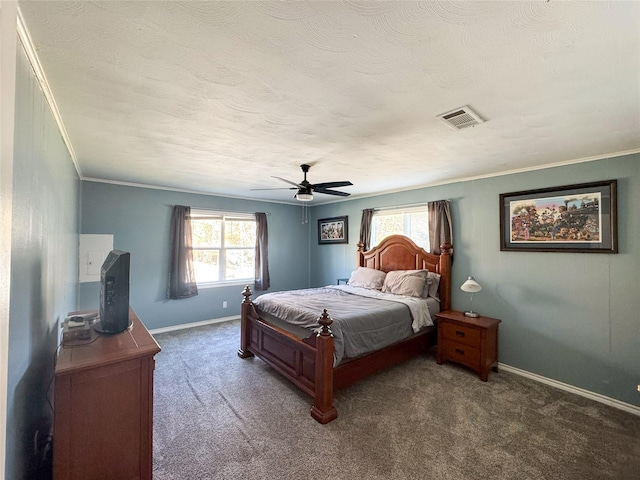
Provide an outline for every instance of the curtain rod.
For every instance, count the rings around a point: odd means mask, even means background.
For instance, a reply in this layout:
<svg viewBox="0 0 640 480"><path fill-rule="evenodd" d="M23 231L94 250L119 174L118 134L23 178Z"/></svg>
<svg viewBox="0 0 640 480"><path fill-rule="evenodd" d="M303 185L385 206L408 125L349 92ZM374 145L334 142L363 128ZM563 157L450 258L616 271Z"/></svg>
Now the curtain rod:
<svg viewBox="0 0 640 480"><path fill-rule="evenodd" d="M223 209L211 207L190 206L191 209L200 210L205 210L222 213L232 213L247 214L264 213L268 216L270 216L272 212L266 212L246 211L242 211ZM173 207L177 205L172 204L168 204L168 206Z"/></svg>
<svg viewBox="0 0 640 480"><path fill-rule="evenodd" d="M429 202L421 202L417 203L399 205L396 205L383 207L373 208L374 211L381 211L385 210L403 208L414 207L423 206L427 206ZM450 199L446 199L445 201L450 202ZM364 210L366 209L361 209Z"/></svg>
<svg viewBox="0 0 640 480"><path fill-rule="evenodd" d="M372 210L377 211L389 210L391 209L406 208L410 207L427 206L427 202L422 202L418 203L400 205L396 205L383 207L375 208Z"/></svg>

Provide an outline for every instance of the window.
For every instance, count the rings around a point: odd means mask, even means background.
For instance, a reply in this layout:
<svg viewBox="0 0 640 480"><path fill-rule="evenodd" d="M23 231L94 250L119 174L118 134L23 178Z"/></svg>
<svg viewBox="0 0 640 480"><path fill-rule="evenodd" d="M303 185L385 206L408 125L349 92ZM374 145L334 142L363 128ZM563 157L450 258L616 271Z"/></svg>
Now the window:
<svg viewBox="0 0 640 480"><path fill-rule="evenodd" d="M255 266L256 223L254 214L228 213L192 209L191 213L193 261L197 285L220 283L228 283L253 281L255 273Z"/></svg>
<svg viewBox="0 0 640 480"><path fill-rule="evenodd" d="M371 245L374 246L379 244L385 237L395 234L401 234L410 238L419 246L430 252L429 235L428 214L427 205L416 207L392 209L376 211L373 216L372 220L371 235Z"/></svg>

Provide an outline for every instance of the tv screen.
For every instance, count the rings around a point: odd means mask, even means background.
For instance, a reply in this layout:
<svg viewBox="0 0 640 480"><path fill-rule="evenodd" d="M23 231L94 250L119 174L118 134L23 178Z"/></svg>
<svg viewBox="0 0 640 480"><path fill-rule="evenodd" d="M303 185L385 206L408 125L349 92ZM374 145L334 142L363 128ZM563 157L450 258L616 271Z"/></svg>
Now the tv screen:
<svg viewBox="0 0 640 480"><path fill-rule="evenodd" d="M129 285L130 263L130 253L118 250L112 250L108 255L101 268L100 303L99 308L100 320L95 326L96 330L105 333L118 333L127 329L129 325Z"/></svg>

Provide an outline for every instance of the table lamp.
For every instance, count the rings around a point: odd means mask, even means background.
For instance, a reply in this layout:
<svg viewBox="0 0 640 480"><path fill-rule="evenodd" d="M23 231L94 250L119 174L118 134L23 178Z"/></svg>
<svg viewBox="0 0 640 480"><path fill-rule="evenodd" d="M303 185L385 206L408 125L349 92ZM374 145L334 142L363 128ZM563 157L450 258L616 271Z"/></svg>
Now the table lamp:
<svg viewBox="0 0 640 480"><path fill-rule="evenodd" d="M469 311L464 312L464 316L476 318L480 316L478 313L473 311L472 308L473 294L482 290L482 288L476 281L473 276L469 276L467 280L460 287L463 292L471 293L470 306Z"/></svg>

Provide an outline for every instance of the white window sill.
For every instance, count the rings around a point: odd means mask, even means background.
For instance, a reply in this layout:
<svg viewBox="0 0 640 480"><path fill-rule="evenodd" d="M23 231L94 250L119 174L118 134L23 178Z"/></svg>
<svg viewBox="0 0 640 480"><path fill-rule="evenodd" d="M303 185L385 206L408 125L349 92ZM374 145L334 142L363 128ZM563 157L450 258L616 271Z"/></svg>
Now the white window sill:
<svg viewBox="0 0 640 480"><path fill-rule="evenodd" d="M231 281L217 282L201 283L197 284L198 289L205 289L225 287L236 286L245 287L243 286L249 285L252 289L254 285L254 279L246 279L244 280L235 280Z"/></svg>

